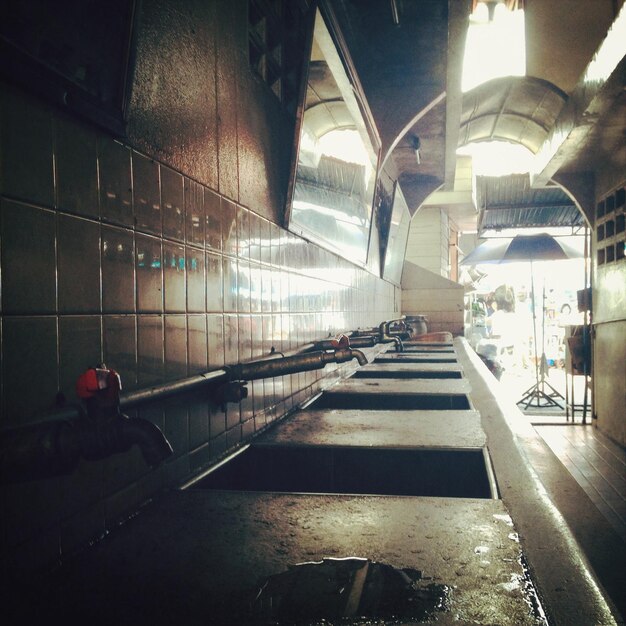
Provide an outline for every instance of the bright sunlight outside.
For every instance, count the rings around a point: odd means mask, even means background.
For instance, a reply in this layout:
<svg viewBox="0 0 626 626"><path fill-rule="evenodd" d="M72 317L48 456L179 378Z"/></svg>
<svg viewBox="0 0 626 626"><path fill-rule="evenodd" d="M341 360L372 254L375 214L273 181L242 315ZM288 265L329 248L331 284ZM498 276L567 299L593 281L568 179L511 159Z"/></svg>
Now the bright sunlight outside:
<svg viewBox="0 0 626 626"><path fill-rule="evenodd" d="M493 372L514 395L520 396L522 387L532 383L537 373L536 366L552 371L560 383L564 379L565 339L570 328L583 323L583 315L578 310L577 292L585 287L585 262L583 258L583 237L565 237L566 242L579 250L579 257L561 261L535 262L525 262L480 265L462 269L462 281L466 286L466 338ZM494 78L525 75L525 35L523 10L509 10L504 3L497 4L489 11L486 3L480 1L471 17L467 35L461 90L466 92ZM521 145L500 141L469 144L459 149L456 154L471 156L473 175L478 176L500 176L529 173L534 155ZM499 232L498 237L536 234L534 229L518 229L513 232ZM563 233L548 230L548 234L558 235Z"/></svg>

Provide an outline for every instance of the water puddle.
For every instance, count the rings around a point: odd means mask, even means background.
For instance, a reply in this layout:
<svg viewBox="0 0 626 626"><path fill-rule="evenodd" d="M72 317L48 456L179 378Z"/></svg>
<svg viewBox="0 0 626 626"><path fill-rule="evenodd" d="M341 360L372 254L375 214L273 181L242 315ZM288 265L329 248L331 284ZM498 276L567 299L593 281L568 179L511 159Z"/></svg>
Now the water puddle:
<svg viewBox="0 0 626 626"><path fill-rule="evenodd" d="M419 622L431 619L436 612L447 610L451 588L445 585L435 584L422 577L422 571L407 568L401 569L389 565L359 558L327 558L319 562L311 562L294 565L284 572L267 578L252 596L242 614L237 616L237 624L297 624L303 626L322 624L326 626L358 624L394 624L408 621Z"/></svg>

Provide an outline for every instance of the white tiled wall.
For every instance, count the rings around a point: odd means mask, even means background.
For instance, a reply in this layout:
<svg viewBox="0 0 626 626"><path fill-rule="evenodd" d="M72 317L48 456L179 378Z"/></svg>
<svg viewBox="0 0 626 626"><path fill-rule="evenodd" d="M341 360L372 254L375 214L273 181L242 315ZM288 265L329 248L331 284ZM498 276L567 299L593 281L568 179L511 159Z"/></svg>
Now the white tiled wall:
<svg viewBox="0 0 626 626"><path fill-rule="evenodd" d="M286 350L339 331L376 325L399 310L399 289L336 256L297 237L252 211L154 160L18 92L3 88L0 98L0 196L2 428L26 425L55 410L59 395L75 403L74 381L83 370L101 361L120 372L125 390L163 382L267 354L271 348ZM198 399L139 409L139 414L161 426L174 447L174 457L156 471L149 471L137 450L99 462L84 463L74 475L1 490L4 567L29 567L25 546L32 545L33 562L52 564L86 540L94 538L163 487L171 485L254 434L317 388L327 370L255 382L246 401L221 409Z"/></svg>

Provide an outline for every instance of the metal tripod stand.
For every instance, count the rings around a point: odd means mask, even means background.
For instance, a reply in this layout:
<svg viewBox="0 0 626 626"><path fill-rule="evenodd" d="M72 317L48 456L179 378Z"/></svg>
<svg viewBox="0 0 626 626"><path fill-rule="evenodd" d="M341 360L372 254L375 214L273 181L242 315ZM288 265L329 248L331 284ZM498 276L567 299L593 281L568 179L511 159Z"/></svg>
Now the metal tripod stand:
<svg viewBox="0 0 626 626"><path fill-rule="evenodd" d="M542 299L542 349L541 360L539 363L537 344L537 331L536 306L533 267L533 263L531 259L531 296L533 316L534 351L535 359L536 381L531 387L524 392L517 404L523 404L526 410L532 405L539 408L552 407L565 408L557 399L565 400L564 396L559 392L546 380L547 361L545 353L545 281L543 286Z"/></svg>

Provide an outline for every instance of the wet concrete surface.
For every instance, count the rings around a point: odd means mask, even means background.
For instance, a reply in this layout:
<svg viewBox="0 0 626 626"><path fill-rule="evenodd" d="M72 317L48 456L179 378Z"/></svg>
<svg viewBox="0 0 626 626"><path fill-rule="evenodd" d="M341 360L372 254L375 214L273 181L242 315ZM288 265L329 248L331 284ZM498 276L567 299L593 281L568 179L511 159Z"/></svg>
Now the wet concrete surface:
<svg viewBox="0 0 626 626"><path fill-rule="evenodd" d="M442 410L449 409L472 409L468 396L471 388L466 379L362 379L348 378L325 390L323 394L311 404L312 408L399 410L432 409Z"/></svg>
<svg viewBox="0 0 626 626"><path fill-rule="evenodd" d="M400 568L420 570L423 582L449 586L446 610L438 611L419 623L521 626L543 624L532 607L516 532L502 502L493 500L399 497L309 495L262 493L205 492L190 490L167 493L44 584L38 585L31 597L25 596L17 623L34 623L36 619L69 624L183 624L187 625L269 623L248 618L248 608L263 581L300 562L319 561L326 557L361 557ZM418 623L394 620L340 623Z"/></svg>
<svg viewBox="0 0 626 626"><path fill-rule="evenodd" d="M397 353L388 351L374 359L374 363L394 363L398 362L403 363L457 363L456 355L451 353L419 353L401 352Z"/></svg>
<svg viewBox="0 0 626 626"><path fill-rule="evenodd" d="M499 427L501 419L481 381L473 377L473 397L480 401L481 413L473 410L365 410L303 409L255 439L261 445L349 446L482 448L487 428L492 448L497 442L496 477L505 482L506 500L404 496L373 496L203 490L194 488L168 492L76 559L67 559L63 569L25 589L16 589L3 613L15 624L31 624L41 620L71 624L134 624L236 625L281 623L260 617L251 610L262 586L298 563L320 562L325 558L357 557L421 573L414 585L437 585L445 590L445 602L416 619L392 618L290 620L282 624L456 624L516 626L545 625L518 536L518 526L509 515L509 506L528 535L534 582L538 581L555 624L614 624L584 568L568 563L577 558L569 541L547 534L560 532L540 517L554 514L549 502L532 497L538 486L524 472L524 460L510 450L511 435ZM345 381L353 391L373 397L389 392L400 395L417 381L390 379L367 385L365 380ZM431 354L412 365L405 356L386 353L395 367L458 367L436 362ZM450 393L450 383L459 383L467 394L467 380L420 380L421 390ZM540 547L551 563L537 557L533 538L541 536ZM532 501L533 511L521 508ZM529 530L529 519L539 524ZM548 549L553 544L566 551ZM474 367L465 357L464 366Z"/></svg>
<svg viewBox="0 0 626 626"><path fill-rule="evenodd" d="M404 346L403 353L454 353L453 347L443 346L420 346L419 344L415 344L409 345L405 344Z"/></svg>
<svg viewBox="0 0 626 626"><path fill-rule="evenodd" d="M456 345L460 361L472 386L472 404L480 413L501 497L513 517L533 579L543 599L550 624L568 626L576 625L612 626L626 623L620 613L619 606L624 604L623 546L611 540L601 516L559 460L550 450L515 404L516 398L497 382L465 340L457 338Z"/></svg>
<svg viewBox="0 0 626 626"><path fill-rule="evenodd" d="M352 377L356 379L365 377L404 378L461 378L463 374L463 370L458 364L450 363L413 363L396 361L392 363L371 363L355 371Z"/></svg>
<svg viewBox="0 0 626 626"><path fill-rule="evenodd" d="M405 396L425 394L448 395L468 394L472 388L466 379L454 380L433 380L427 379L423 380L381 379L361 379L349 378L339 382L324 392L328 395L343 393L349 393L367 395L372 395L381 393Z"/></svg>
<svg viewBox="0 0 626 626"><path fill-rule="evenodd" d="M486 439L481 426L480 413L470 410L423 410L407 411L310 409L297 412L259 437L257 442L291 444L414 447L452 447L479 448L485 445Z"/></svg>

